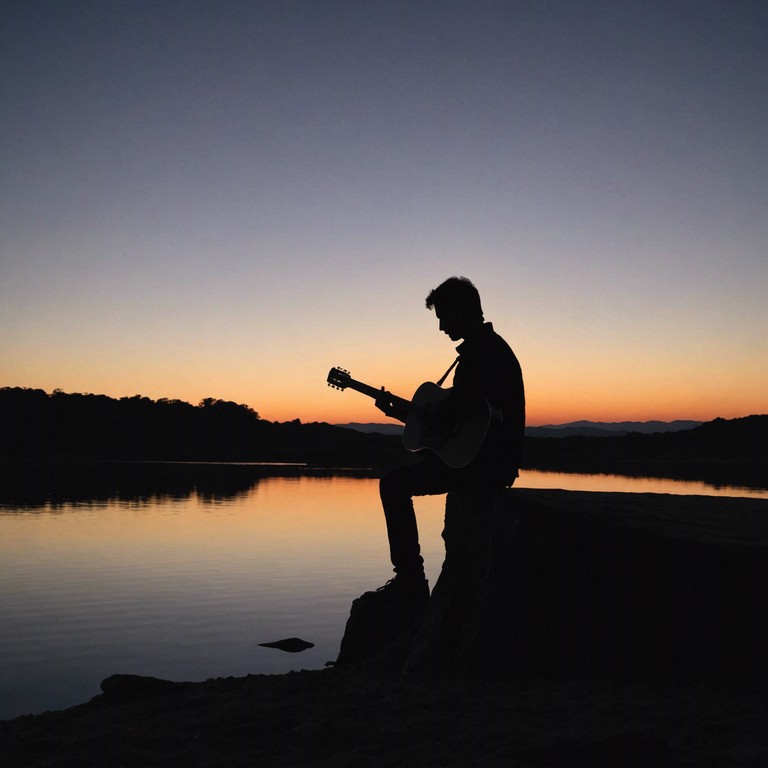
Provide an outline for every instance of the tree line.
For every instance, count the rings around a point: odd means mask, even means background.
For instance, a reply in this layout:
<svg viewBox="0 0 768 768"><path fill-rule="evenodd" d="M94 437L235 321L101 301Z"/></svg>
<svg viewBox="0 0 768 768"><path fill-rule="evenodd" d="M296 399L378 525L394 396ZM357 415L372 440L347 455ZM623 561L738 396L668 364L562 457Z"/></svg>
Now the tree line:
<svg viewBox="0 0 768 768"><path fill-rule="evenodd" d="M320 467L368 467L379 470L414 459L403 448L399 436L360 432L323 423L271 422L263 419L250 406L208 397L195 406L184 401L136 396L117 399L101 395L0 387L0 460L99 460L196 462L301 462ZM737 419L717 419L690 430L651 434L632 433L615 437L525 438L524 469L623 474L703 480L714 483L768 487L768 415L756 415Z"/></svg>
<svg viewBox="0 0 768 768"><path fill-rule="evenodd" d="M615 437L574 436L568 437L526 438L525 456L526 466L544 470L601 473L698 480L716 484L768 488L768 415L753 415L734 419L717 418L694 428L681 431L645 434L637 432Z"/></svg>
<svg viewBox="0 0 768 768"><path fill-rule="evenodd" d="M170 399L153 400L144 396L112 398L105 395L66 393L56 389L51 395L40 389L6 387L0 389L0 458L38 460L241 461L294 461L332 465L341 461L352 466L375 462L391 463L393 452L401 449L398 438L376 434L368 435L322 423L303 424L298 420L283 423L264 420L249 406L215 398L205 398L197 405Z"/></svg>

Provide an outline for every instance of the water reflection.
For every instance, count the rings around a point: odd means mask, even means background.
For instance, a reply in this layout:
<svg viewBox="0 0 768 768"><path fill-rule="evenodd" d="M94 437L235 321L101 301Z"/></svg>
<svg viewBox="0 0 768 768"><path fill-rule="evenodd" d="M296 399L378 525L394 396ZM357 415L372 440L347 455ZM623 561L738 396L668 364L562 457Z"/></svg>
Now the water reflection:
<svg viewBox="0 0 768 768"><path fill-rule="evenodd" d="M267 476L263 468L217 468L223 471L188 467L141 467L134 478L124 467L95 475L97 490L89 496L83 483L70 477L36 492L39 503L0 503L0 718L77 704L98 693L99 681L113 673L143 674L182 680L321 667L336 656L353 597L382 583L391 575L376 478L314 477L292 467L279 476ZM673 481L524 472L519 481L521 487L739 494ZM428 579L434 584L443 560L443 497L420 497L415 500ZM293 635L315 643L315 647L296 656L261 647L257 644Z"/></svg>
<svg viewBox="0 0 768 768"><path fill-rule="evenodd" d="M304 472L304 465L274 465L223 463L119 462L86 462L30 463L0 464L0 504L7 506L56 508L71 503L91 503L109 500L129 501L142 503L155 499L185 499L194 494L203 499L216 500L234 499L245 495L261 478L279 476L298 476Z"/></svg>
<svg viewBox="0 0 768 768"><path fill-rule="evenodd" d="M0 506L9 509L58 509L70 504L91 504L114 500L143 504L155 500L183 500L195 495L198 501L214 503L245 497L256 484L266 478L332 477L342 475L352 477L371 477L376 475L372 470L312 470L300 464L130 462L0 463ZM535 488L560 488L568 490L717 495L768 498L768 489L716 484L700 481L617 475L590 474L523 470L516 486Z"/></svg>
<svg viewBox="0 0 768 768"><path fill-rule="evenodd" d="M214 497L186 488L185 495L63 502L36 508L4 507L0 514L0 718L73 705L97 694L100 680L118 671L184 680L321 667L336 657L352 598L381 583L391 574L375 479L275 477L254 479L248 490ZM426 550L434 581L442 561L442 499L433 498L418 506ZM316 643L315 648L293 656L257 644L295 635Z"/></svg>

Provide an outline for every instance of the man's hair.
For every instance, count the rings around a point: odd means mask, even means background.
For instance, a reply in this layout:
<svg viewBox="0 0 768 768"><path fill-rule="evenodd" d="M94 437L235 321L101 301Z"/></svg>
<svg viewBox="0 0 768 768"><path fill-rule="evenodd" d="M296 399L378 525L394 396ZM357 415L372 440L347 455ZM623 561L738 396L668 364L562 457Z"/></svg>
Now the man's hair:
<svg viewBox="0 0 768 768"><path fill-rule="evenodd" d="M471 281L465 277L452 276L430 292L426 299L426 306L429 310L435 307L443 307L463 312L471 316L478 316L482 318L483 314L479 292Z"/></svg>

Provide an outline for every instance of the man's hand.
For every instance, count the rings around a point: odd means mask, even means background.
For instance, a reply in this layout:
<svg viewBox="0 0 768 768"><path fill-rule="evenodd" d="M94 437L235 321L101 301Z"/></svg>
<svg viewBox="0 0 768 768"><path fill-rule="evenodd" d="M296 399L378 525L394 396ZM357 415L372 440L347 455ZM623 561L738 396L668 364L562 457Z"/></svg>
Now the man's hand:
<svg viewBox="0 0 768 768"><path fill-rule="evenodd" d="M382 387L381 392L375 400L375 406L382 411L388 416L393 416L394 405L392 401L392 395Z"/></svg>
<svg viewBox="0 0 768 768"><path fill-rule="evenodd" d="M379 395L375 400L375 406L389 417L397 419L404 422L406 417L401 408L397 407L394 402L393 395L382 387Z"/></svg>

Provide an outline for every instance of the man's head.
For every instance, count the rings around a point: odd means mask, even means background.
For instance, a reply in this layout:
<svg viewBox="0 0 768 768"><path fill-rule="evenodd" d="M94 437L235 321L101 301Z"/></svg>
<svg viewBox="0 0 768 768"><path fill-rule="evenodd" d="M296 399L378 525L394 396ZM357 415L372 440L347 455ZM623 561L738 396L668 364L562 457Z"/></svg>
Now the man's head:
<svg viewBox="0 0 768 768"><path fill-rule="evenodd" d="M433 309L440 322L440 330L444 332L454 341L464 338L482 325L484 318L479 294L475 286L466 277L450 277L429 293L425 302L428 309Z"/></svg>

